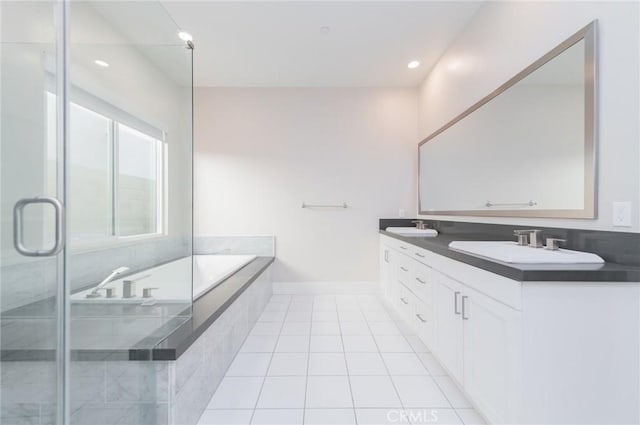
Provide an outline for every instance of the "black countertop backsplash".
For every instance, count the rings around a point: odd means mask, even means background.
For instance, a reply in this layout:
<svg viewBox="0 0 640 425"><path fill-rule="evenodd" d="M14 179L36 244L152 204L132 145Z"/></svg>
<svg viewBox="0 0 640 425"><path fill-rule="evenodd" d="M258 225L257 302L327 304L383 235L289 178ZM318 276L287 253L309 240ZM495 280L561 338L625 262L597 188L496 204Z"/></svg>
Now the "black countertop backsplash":
<svg viewBox="0 0 640 425"><path fill-rule="evenodd" d="M433 252L518 281L591 281L614 282L640 282L640 234L632 233L538 227L542 232L543 240L548 237L566 239L567 243L562 246L568 249L596 253L606 260L606 264L586 265L515 264L497 262L455 251L448 248L449 242L457 240L515 240L513 233L514 229L530 228L526 226L519 226L435 220L423 220L440 233L437 237L405 237L386 232L386 227L413 227L412 219L380 219L379 224L380 233L415 245Z"/></svg>

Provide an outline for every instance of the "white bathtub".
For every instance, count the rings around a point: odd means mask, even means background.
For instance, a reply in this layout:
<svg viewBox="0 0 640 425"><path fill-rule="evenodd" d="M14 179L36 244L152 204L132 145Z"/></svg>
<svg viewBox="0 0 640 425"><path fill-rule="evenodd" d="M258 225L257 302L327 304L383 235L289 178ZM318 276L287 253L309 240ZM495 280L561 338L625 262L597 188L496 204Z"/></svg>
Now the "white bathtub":
<svg viewBox="0 0 640 425"><path fill-rule="evenodd" d="M253 255L193 255L193 287L191 283L191 273L192 257L187 257L136 273L121 279L115 280L106 285L107 288L115 288L115 296L111 298L85 298L91 288L71 295L72 302L93 303L136 303L147 302L152 303L156 301L184 303L198 298L253 260L257 257ZM135 297L123 299L123 280L138 280L135 284ZM142 299L142 292L144 288L158 288L153 290L153 299Z"/></svg>
<svg viewBox="0 0 640 425"><path fill-rule="evenodd" d="M256 258L256 255L194 255L193 292L193 300L195 300Z"/></svg>

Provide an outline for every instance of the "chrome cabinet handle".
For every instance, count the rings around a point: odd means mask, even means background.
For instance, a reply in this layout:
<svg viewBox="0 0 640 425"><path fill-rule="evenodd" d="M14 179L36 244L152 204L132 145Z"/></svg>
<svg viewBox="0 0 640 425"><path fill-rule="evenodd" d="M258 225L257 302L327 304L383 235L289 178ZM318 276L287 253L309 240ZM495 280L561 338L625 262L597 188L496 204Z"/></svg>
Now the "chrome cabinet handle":
<svg viewBox="0 0 640 425"><path fill-rule="evenodd" d="M462 319L465 320L469 320L469 317L466 316L466 301L468 297L469 296L463 296L462 299Z"/></svg>
<svg viewBox="0 0 640 425"><path fill-rule="evenodd" d="M423 318L422 317L420 314L415 314L415 315L422 323L426 323L428 321Z"/></svg>
<svg viewBox="0 0 640 425"><path fill-rule="evenodd" d="M399 268L403 271L408 272L408 269L402 266Z"/></svg>
<svg viewBox="0 0 640 425"><path fill-rule="evenodd" d="M420 283L424 285L426 284L426 281L423 280L417 277L414 279Z"/></svg>
<svg viewBox="0 0 640 425"><path fill-rule="evenodd" d="M389 258L388 257L389 251L387 250L385 250L384 257L385 262L389 263L387 262L389 262Z"/></svg>
<svg viewBox="0 0 640 425"><path fill-rule="evenodd" d="M407 302L404 298L400 298L400 299L405 305L408 304L408 300Z"/></svg>
<svg viewBox="0 0 640 425"><path fill-rule="evenodd" d="M458 296L462 293L458 291L455 291L454 294L454 311L456 315L457 315L461 314L458 308Z"/></svg>
<svg viewBox="0 0 640 425"><path fill-rule="evenodd" d="M35 197L33 198L25 198L20 200L14 205L13 216L13 241L16 251L25 256L34 257L43 257L56 255L64 248L64 207L58 199L51 197ZM24 234L23 213L26 206L34 204L48 204L53 206L55 214L55 237L54 244L50 249L42 250L31 250L24 246Z"/></svg>
<svg viewBox="0 0 640 425"><path fill-rule="evenodd" d="M414 254L419 257L423 258L426 256L417 252L414 253Z"/></svg>

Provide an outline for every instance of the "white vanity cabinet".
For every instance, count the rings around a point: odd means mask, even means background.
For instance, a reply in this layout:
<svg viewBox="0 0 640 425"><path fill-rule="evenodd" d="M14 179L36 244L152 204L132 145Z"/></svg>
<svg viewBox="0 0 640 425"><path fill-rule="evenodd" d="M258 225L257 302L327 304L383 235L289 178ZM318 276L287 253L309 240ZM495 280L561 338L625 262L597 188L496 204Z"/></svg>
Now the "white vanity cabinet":
<svg viewBox="0 0 640 425"><path fill-rule="evenodd" d="M640 290L638 283L594 282L519 282L425 250L394 238L381 235L381 252L389 252L386 258L394 258L382 279L388 301L419 336L432 353L489 423L504 424L614 424L640 423Z"/></svg>

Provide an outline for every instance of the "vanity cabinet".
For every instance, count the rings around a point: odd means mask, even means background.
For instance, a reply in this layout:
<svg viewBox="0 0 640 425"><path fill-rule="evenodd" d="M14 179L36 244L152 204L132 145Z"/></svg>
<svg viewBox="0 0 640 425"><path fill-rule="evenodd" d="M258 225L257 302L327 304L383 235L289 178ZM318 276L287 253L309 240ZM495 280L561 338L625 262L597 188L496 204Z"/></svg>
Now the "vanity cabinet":
<svg viewBox="0 0 640 425"><path fill-rule="evenodd" d="M433 254L414 246L389 238L383 238L381 245L381 288L399 315L417 334L488 419L496 423L511 422L508 403L514 403L508 394L515 389L515 381L508 376L518 375L514 361L517 357L517 331L520 312L446 274L447 268L446 261ZM493 294L499 298L504 298L503 294Z"/></svg>
<svg viewBox="0 0 640 425"><path fill-rule="evenodd" d="M381 235L382 286L387 299L399 315L416 333L476 408L492 424L621 424L640 423L640 386L637 379L640 374L640 286L636 283L610 282L520 282L429 251L397 239Z"/></svg>

